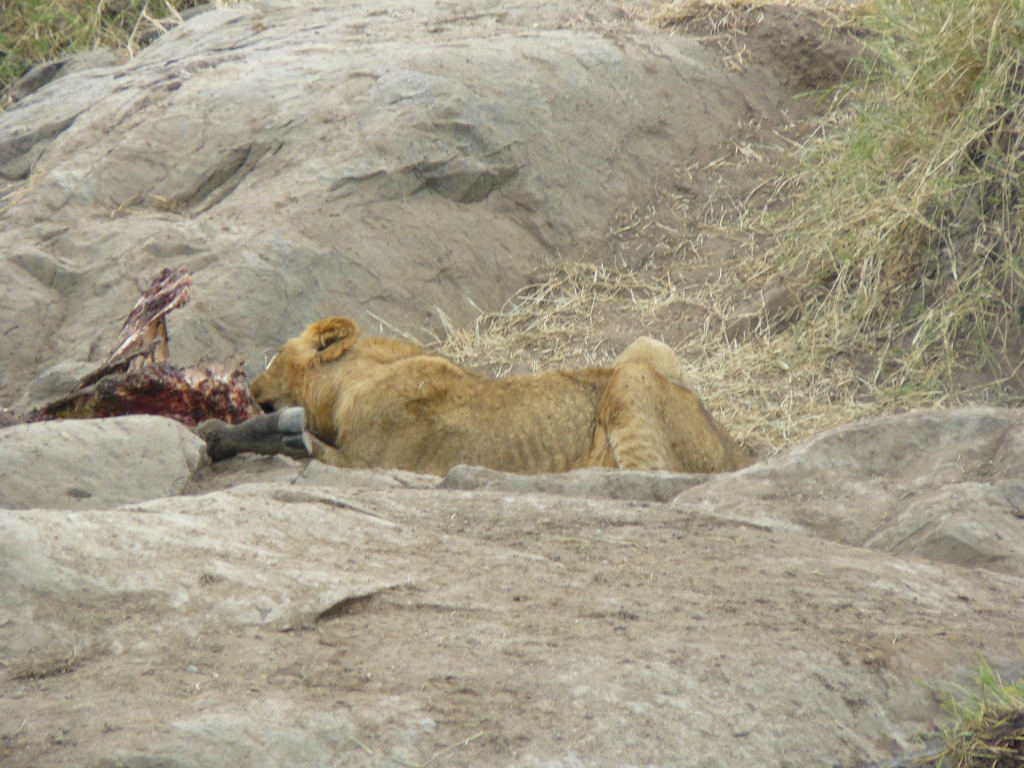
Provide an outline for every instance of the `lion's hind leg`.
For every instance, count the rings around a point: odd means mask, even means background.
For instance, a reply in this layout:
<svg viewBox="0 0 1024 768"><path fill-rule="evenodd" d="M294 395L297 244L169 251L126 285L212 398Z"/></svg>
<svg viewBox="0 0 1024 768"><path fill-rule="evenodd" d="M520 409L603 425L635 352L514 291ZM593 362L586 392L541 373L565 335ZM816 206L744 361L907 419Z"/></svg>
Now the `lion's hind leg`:
<svg viewBox="0 0 1024 768"><path fill-rule="evenodd" d="M591 465L643 470L664 470L680 472L713 472L739 468L750 463L748 458L708 412L690 384L678 359L668 346L643 336L628 347L613 363L613 373L598 405L594 440L589 459Z"/></svg>
<svg viewBox="0 0 1024 768"><path fill-rule="evenodd" d="M659 374L667 379L688 389L692 389L692 384L683 370L682 366L676 354L665 344L649 337L643 336L638 338L625 349L615 360L612 365L612 369L619 369L627 364L634 363L646 364Z"/></svg>
<svg viewBox="0 0 1024 768"><path fill-rule="evenodd" d="M661 390L676 385L681 389L689 390L690 384L675 353L666 345L649 337L640 337L627 347L612 363L613 374L599 404L594 449L601 454L594 463L626 469L653 470L679 470L674 444L665 424L665 405Z"/></svg>
<svg viewBox="0 0 1024 768"><path fill-rule="evenodd" d="M661 415L662 406L657 395L660 374L648 365L640 363L628 363L624 365L617 365L598 406L596 428L590 463L594 465L639 470L680 470L671 441ZM669 385L662 379L661 386Z"/></svg>

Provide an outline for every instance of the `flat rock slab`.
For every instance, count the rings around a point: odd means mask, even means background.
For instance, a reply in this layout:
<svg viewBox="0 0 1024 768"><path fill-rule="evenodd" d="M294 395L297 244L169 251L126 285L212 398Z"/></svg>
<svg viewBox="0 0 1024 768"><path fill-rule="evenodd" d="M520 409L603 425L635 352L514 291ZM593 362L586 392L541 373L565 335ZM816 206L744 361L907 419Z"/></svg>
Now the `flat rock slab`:
<svg viewBox="0 0 1024 768"><path fill-rule="evenodd" d="M680 513L702 515L775 530L794 530L853 545L963 565L989 568L1024 577L1024 415L1014 409L972 408L948 411L917 411L900 416L868 420L824 433L803 445L731 477L720 477L678 496L672 504Z"/></svg>
<svg viewBox="0 0 1024 768"><path fill-rule="evenodd" d="M51 507L63 509L94 509L184 493L198 469L207 461L204 442L176 421L152 416L130 416L118 418L14 425L0 431L0 508L21 509L36 507Z"/></svg>
<svg viewBox="0 0 1024 768"><path fill-rule="evenodd" d="M945 682L970 684L981 653L1008 681L1020 675L1019 622L1024 606L1024 579L999 558L957 565L937 551L877 543L908 514L926 524L977 519L976 498L995 493L1017 469L1021 416L1008 409L918 412L837 429L763 465L713 478L649 474L651 488L685 488L670 502L620 498L643 486L643 474L586 473L521 479L462 468L444 482L476 485L474 491L437 487L439 479L394 472L346 471L314 463L261 457L195 467L186 486L194 493L96 508L0 510L0 755L5 766L290 766L413 764L564 766L856 765L917 749L944 721L937 693ZM92 436L65 441L85 453L108 456L106 478L131 465L133 452L110 453L126 420L107 420ZM179 456L192 435L171 422L153 418L144 424L164 441L164 457ZM1020 562L1019 519L1005 510L1004 553ZM961 508L923 503L925 494L967 501ZM30 432L45 447L53 435L35 425Z"/></svg>
<svg viewBox="0 0 1024 768"><path fill-rule="evenodd" d="M369 328L400 328L428 339L446 317L460 324L499 307L546 260L579 241L605 233L613 217L663 174L714 147L749 118L776 118L787 94L721 72L696 43L626 20L615 2L589 2L570 9L524 3L402 1L398 3L264 3L223 7L196 15L123 64L73 68L0 114L0 180L23 185L11 195L0 237L0 399L36 405L29 383L53 361L91 361L109 347L124 312L162 266L187 267L195 278L194 301L171 319L172 355L178 364L243 355L255 369L277 345L320 315L349 314Z"/></svg>
<svg viewBox="0 0 1024 768"><path fill-rule="evenodd" d="M540 493L569 496L579 496L623 500L667 502L683 492L701 484L709 479L709 475L596 469L585 469L556 474L522 475L497 471L482 467L460 465L452 468L439 487L457 490L489 490L519 493Z"/></svg>
<svg viewBox="0 0 1024 768"><path fill-rule="evenodd" d="M354 489L342 496L327 487L296 496L293 486L277 484L146 503L136 508L69 513L56 510L4 513L2 530L5 588L0 599L0 647L7 677L0 692L0 722L25 725L5 740L6 766L134 765L158 759L171 766L266 765L312 767L331 759L354 765L378 765L389 759L421 764L447 749L455 764L566 765L847 765L909 747L941 720L930 685L950 677L967 683L979 650L1004 671L1017 656L1021 581L985 570L942 566L788 532L770 531L683 515L665 505L481 492Z"/></svg>

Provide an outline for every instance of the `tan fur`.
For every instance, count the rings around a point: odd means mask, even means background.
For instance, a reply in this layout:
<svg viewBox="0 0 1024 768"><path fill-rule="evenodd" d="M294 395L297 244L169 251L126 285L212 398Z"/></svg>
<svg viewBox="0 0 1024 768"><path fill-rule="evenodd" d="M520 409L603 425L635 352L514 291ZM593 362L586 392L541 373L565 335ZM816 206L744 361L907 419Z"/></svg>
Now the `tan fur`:
<svg viewBox="0 0 1024 768"><path fill-rule="evenodd" d="M312 432L323 444L316 451L322 460L344 467L386 467L443 475L456 464L472 464L521 473L557 472L592 466L687 472L719 472L747 467L751 460L712 417L692 389L674 353L662 343L643 336L627 348L609 368L563 371L492 379L405 342L362 334L356 324L347 318L329 318L312 323L301 335L286 342L265 372L252 381L251 394L269 410L298 405L304 408Z"/></svg>

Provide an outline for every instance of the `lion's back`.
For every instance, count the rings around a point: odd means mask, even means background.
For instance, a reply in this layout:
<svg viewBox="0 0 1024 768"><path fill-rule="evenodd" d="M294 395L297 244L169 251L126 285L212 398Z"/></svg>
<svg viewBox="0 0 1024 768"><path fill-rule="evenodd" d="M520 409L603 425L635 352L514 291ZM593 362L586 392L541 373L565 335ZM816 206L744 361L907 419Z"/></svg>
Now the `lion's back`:
<svg viewBox="0 0 1024 768"><path fill-rule="evenodd" d="M531 376L492 379L458 366L438 356L426 355L393 363L350 370L346 392L335 413L340 449L369 459L368 465L415 467L422 471L443 471L457 464L473 464L522 473L559 472L581 465L590 448L598 402L607 383L609 372L598 369L558 371ZM359 378L359 384L352 384L353 374ZM338 371L339 381L346 375Z"/></svg>

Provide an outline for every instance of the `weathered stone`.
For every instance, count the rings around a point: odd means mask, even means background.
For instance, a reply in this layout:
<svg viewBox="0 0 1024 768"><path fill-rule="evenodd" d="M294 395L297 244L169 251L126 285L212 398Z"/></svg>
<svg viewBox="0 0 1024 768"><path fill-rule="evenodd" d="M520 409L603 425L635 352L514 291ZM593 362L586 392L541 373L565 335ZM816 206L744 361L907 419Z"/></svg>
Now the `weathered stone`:
<svg viewBox="0 0 1024 768"><path fill-rule="evenodd" d="M370 767L386 760L422 764L441 753L472 765L850 765L921 747L920 734L935 730L942 717L933 689L942 680L968 683L980 649L1000 672L1011 672L1019 654L1020 579L841 544L797 531L759 528L723 515L684 515L671 505L503 492L297 486L286 480L103 510L6 510L0 519L0 652L7 678L0 688L0 724L25 724L5 742L5 765L218 766L229 764L305 767L335 762Z"/></svg>
<svg viewBox="0 0 1024 768"><path fill-rule="evenodd" d="M18 412L24 413L28 412L30 403L52 403L66 396L79 385L83 377L95 370L96 366L90 363L71 361L60 361L42 371L27 387L21 399L14 405Z"/></svg>
<svg viewBox="0 0 1024 768"><path fill-rule="evenodd" d="M114 66L120 63L120 57L110 49L96 48L92 50L80 52L42 63L32 68L6 89L5 97L12 103L23 99L59 78L73 72Z"/></svg>
<svg viewBox="0 0 1024 768"><path fill-rule="evenodd" d="M731 477L715 479L676 498L674 506L682 512L739 521L773 530L798 530L848 544L913 555L966 566L982 566L1024 577L1024 417L1015 410L979 408L950 411L932 410L860 422L824 433L803 445Z"/></svg>
<svg viewBox="0 0 1024 768"><path fill-rule="evenodd" d="M666 502L682 492L705 482L711 476L673 473L588 469L559 474L521 475L472 466L459 466L452 469L442 481L439 487L457 490L485 490L521 493L541 493L568 496L577 496L623 500Z"/></svg>
<svg viewBox="0 0 1024 768"><path fill-rule="evenodd" d="M172 362L183 365L242 354L255 371L265 354L320 315L347 314L373 329L380 321L424 337L440 327L438 309L458 324L499 306L551 255L606 227L628 199L680 163L711 147L752 115L747 83L717 69L696 43L623 21L614 3L590 2L588 14L605 22L576 26L578 11L530 4L463 15L448 4L402 0L380 15L376 5L268 3L217 8L190 18L121 66L70 70L0 114L0 176L32 180L11 199L0 240L0 327L20 330L0 336L0 400L15 401L34 377L55 360L94 361L116 335L120 316L162 266L187 266L195 278L194 301L170 320ZM38 252L76 275L70 286L7 254ZM761 116L777 116L784 94L761 91L757 102ZM16 283L2 275L18 270Z"/></svg>
<svg viewBox="0 0 1024 768"><path fill-rule="evenodd" d="M198 492L221 490L243 485L277 483L292 486L315 486L338 489L367 488L396 488L429 489L438 486L438 477L431 475L423 475L397 470L341 469L313 460L295 460L280 456L267 457L246 454L225 461L205 466L193 477L193 488Z"/></svg>
<svg viewBox="0 0 1024 768"><path fill-rule="evenodd" d="M188 487L193 474L206 460L205 443L180 424L168 419L145 416L130 416L108 419L77 421L60 421L15 425L0 431L0 507L11 509L54 507L62 509L88 509L103 508L183 493Z"/></svg>

